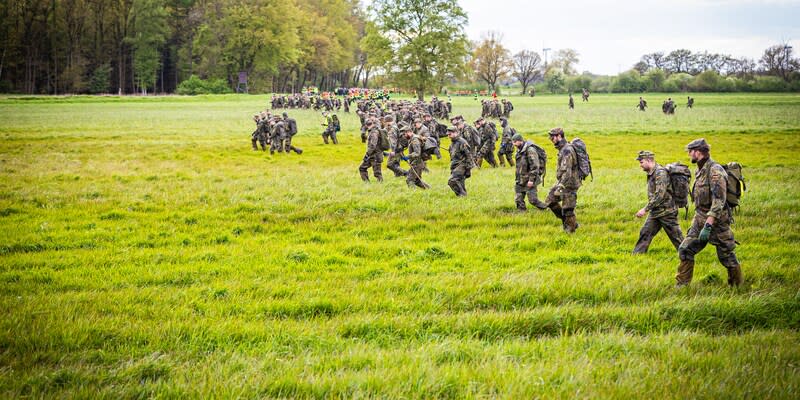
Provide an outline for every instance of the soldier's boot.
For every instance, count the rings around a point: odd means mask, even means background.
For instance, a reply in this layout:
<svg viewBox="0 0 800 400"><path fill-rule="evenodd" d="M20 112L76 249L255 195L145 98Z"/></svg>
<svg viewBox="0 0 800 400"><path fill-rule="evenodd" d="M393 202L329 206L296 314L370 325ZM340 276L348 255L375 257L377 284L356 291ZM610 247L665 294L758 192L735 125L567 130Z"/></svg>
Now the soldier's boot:
<svg viewBox="0 0 800 400"><path fill-rule="evenodd" d="M534 205L537 209L542 210L544 210L548 208L546 204L541 201L537 199L531 204Z"/></svg>
<svg viewBox="0 0 800 400"><path fill-rule="evenodd" d="M333 144L337 145L338 144L338 140L336 135L332 135L333 143Z"/></svg>
<svg viewBox="0 0 800 400"><path fill-rule="evenodd" d="M508 162L509 166L514 167L515 165L514 160L512 159L510 155L508 157Z"/></svg>
<svg viewBox="0 0 800 400"><path fill-rule="evenodd" d="M564 228L565 232L569 233L573 233L578 229L579 225L576 220L576 216L572 215L570 216L565 216L564 219Z"/></svg>
<svg viewBox="0 0 800 400"><path fill-rule="evenodd" d="M290 146L290 150L294 151L298 155L303 153L303 150L299 148L292 146Z"/></svg>
<svg viewBox="0 0 800 400"><path fill-rule="evenodd" d="M676 275L676 288L680 288L689 285L692 279L694 266L694 260L682 260L678 267L678 271Z"/></svg>
<svg viewBox="0 0 800 400"><path fill-rule="evenodd" d="M273 148L270 148L270 155L274 155L275 152Z"/></svg>
<svg viewBox="0 0 800 400"><path fill-rule="evenodd" d="M322 136L324 141L324 144L329 144L328 138L327 136L323 134Z"/></svg>
<svg viewBox="0 0 800 400"><path fill-rule="evenodd" d="M499 155L498 153L499 163L501 167L505 167L505 165L503 157L500 153Z"/></svg>
<svg viewBox="0 0 800 400"><path fill-rule="evenodd" d="M369 182L369 176L367 172L368 171L359 170L360 176L363 182Z"/></svg>
<svg viewBox="0 0 800 400"><path fill-rule="evenodd" d="M728 282L729 286L735 287L742 284L743 280L741 269L739 265L733 267L727 268L728 276Z"/></svg>

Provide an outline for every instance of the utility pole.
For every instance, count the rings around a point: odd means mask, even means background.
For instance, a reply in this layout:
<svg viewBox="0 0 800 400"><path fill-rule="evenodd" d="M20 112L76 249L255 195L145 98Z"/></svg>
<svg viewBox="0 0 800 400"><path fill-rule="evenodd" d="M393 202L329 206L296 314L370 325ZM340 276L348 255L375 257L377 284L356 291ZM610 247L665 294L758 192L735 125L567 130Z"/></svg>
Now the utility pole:
<svg viewBox="0 0 800 400"><path fill-rule="evenodd" d="M547 69L548 63L547 59L547 55L551 48L543 48L543 50L545 61L544 65L545 69L546 71Z"/></svg>

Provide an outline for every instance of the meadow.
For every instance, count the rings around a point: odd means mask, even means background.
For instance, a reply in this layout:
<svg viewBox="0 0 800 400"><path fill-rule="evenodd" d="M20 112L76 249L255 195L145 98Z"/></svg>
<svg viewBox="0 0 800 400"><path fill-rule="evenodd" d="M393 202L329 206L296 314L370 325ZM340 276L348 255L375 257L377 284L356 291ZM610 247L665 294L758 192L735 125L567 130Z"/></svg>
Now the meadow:
<svg viewBox="0 0 800 400"><path fill-rule="evenodd" d="M554 182L555 152L545 133L556 125L587 142L595 172L578 193L578 232L568 236L550 212L515 213L512 168L482 168L467 180L468 197L456 198L447 186L449 157L429 162L431 191L412 190L384 169L385 183L362 183L356 169L364 154L355 114L339 113L344 123L339 146L322 144L319 112L288 109L301 130L294 142L304 154L275 154L251 151L252 115L265 107L269 96L152 97L0 97L0 398L600 398L711 399L730 398L789 399L800 397L800 139L800 96L772 94L695 94L695 109L685 110L685 94L674 94L681 108L671 118L660 113L662 95L646 95L651 109L635 111L638 95L595 95L569 112L566 96L513 97L512 127L547 150L549 163L542 196ZM748 185L733 227L746 283L732 290L711 245L698 256L692 286L674 289L677 255L664 234L657 235L647 255L630 255L643 221L633 216L646 202L646 178L634 158L642 148L656 152L658 162L689 161L683 146L699 136L709 140L716 161L743 163ZM473 98L453 98L454 112L472 122L481 112Z"/></svg>

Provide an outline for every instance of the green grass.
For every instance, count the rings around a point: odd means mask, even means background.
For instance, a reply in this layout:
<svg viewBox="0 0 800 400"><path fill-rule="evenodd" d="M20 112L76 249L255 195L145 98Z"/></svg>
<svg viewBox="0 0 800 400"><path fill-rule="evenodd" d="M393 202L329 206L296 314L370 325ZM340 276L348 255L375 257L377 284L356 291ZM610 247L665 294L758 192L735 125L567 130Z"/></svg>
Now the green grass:
<svg viewBox="0 0 800 400"><path fill-rule="evenodd" d="M576 110L568 112L566 96L515 97L511 125L549 151L547 186L552 186L555 154L545 132L556 125L587 141L596 175L578 194L579 232L569 237L549 212L514 213L512 169L482 169L467 181L468 198L455 198L447 185L448 160L430 161L429 191L409 190L402 179L388 177L383 184L362 184L356 169L363 155L355 115L344 115L340 146L322 145L319 113L289 110L301 129L294 143L306 151L301 156L250 151L251 116L266 104L267 96L224 96L193 98L0 97L0 396L105 398L186 397L597 398L797 398L800 394L800 186L797 179L800 149L800 95L694 95L697 107L668 118L660 113L661 94L645 96L652 108L643 114L634 110L639 95L593 95L589 104L576 101ZM710 247L698 256L694 283L686 290L673 290L677 258L665 235L657 236L647 256L630 256L642 222L632 216L646 202L645 176L634 159L638 149L652 149L660 162L689 161L682 147L696 137L706 137L718 162L740 161L750 182L734 227L746 283L736 291L725 286L726 274ZM454 98L455 112L473 120L480 112L473 98Z"/></svg>

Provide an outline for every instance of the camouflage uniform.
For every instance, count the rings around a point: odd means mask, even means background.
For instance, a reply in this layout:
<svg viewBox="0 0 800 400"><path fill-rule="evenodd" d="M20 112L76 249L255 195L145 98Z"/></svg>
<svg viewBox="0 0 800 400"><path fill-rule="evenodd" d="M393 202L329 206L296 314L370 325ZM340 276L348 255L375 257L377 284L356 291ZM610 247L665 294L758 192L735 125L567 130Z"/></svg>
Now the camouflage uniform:
<svg viewBox="0 0 800 400"><path fill-rule="evenodd" d="M414 134L409 141L409 153L408 155L410 167L406 177L408 186L411 187L416 186L426 190L431 187L421 179L422 174L426 167L423 151L423 146L424 138Z"/></svg>
<svg viewBox="0 0 800 400"><path fill-rule="evenodd" d="M373 168L373 174L380 183L383 180L381 170L381 166L383 159L383 153L380 147L380 130L374 125L367 126L367 150L359 169L360 175L363 181L368 182L369 180L368 169Z"/></svg>
<svg viewBox="0 0 800 400"><path fill-rule="evenodd" d="M292 140L293 136L297 134L297 127L296 120L288 117L288 116L285 112L283 115L283 121L285 128L284 144L283 146L286 152L293 151L297 154L302 154L302 149L292 146Z"/></svg>
<svg viewBox="0 0 800 400"><path fill-rule="evenodd" d="M516 153L515 199L515 204L518 210L523 211L527 210L525 199L527 197L529 203L540 209L545 209L548 207L538 199L537 187L541 182L540 162L536 148L533 146L533 142L529 141L523 143ZM523 141L521 135L515 135L514 140ZM529 182L533 185L528 186Z"/></svg>
<svg viewBox="0 0 800 400"><path fill-rule="evenodd" d="M286 135L284 123L280 120L276 120L273 125L271 129L271 142L270 153L273 155L275 151L282 152L284 151L283 145L283 141Z"/></svg>
<svg viewBox="0 0 800 400"><path fill-rule="evenodd" d="M334 144L338 144L337 133L338 123L338 119L334 119L333 116L326 115L326 120L325 127L326 127L322 134L323 139L325 144L328 144L329 142L328 138L330 137L333 143Z"/></svg>
<svg viewBox="0 0 800 400"><path fill-rule="evenodd" d="M556 128L550 131L551 136L556 132L560 132L562 136L561 140L554 145L559 151L557 159L556 182L549 192L545 202L557 218L561 219L565 232L572 233L577 229L578 225L576 220L575 211L577 200L577 192L582 184L579 173L579 168L577 154L573 147L563 136L563 130Z"/></svg>
<svg viewBox="0 0 800 400"><path fill-rule="evenodd" d="M727 174L724 167L709 157L697 162L698 166L692 191L695 205L695 216L686 237L680 245L678 251L681 262L678 268L676 279L678 286L688 285L692 280L695 254L703 250L708 242L716 247L717 256L720 263L728 270L728 284L732 286L739 285L742 281L741 269L734 250L737 244L730 226L731 222L731 211L726 202L727 194ZM709 148L704 139L699 139L687 144L687 150L695 150L705 148ZM709 227L710 231L707 242L701 239L702 230L705 229L707 217L715 217L715 222Z"/></svg>
<svg viewBox="0 0 800 400"><path fill-rule="evenodd" d="M571 94L569 96L569 109L574 109L574 100Z"/></svg>
<svg viewBox="0 0 800 400"><path fill-rule="evenodd" d="M649 214L640 232L639 237L632 254L646 253L655 235L663 228L676 250L678 249L684 238L678 220L678 210L672 197L671 190L671 183L668 170L656 163L654 169L648 173L647 179L648 201L645 209ZM639 160L645 152L641 152Z"/></svg>
<svg viewBox="0 0 800 400"><path fill-rule="evenodd" d="M253 150L257 152L258 148L257 144L258 142L261 146L262 151L266 151L267 138L266 131L267 121L264 119L256 119L256 130L253 132L251 140Z"/></svg>
<svg viewBox="0 0 800 400"><path fill-rule="evenodd" d="M387 160L387 168L392 171L393 171L396 177L405 176L407 175L407 171L403 170L400 166L400 161L403 156L403 152L408 143L405 137L399 130L396 124L392 123L387 128L387 134L390 144L390 151L394 154L390 154Z"/></svg>
<svg viewBox="0 0 800 400"><path fill-rule="evenodd" d="M449 186L457 196L467 196L467 191L465 185L465 180L471 176L471 171L473 164L472 152L468 143L460 134L450 142L449 152L451 161L450 166L451 174L448 183Z"/></svg>
<svg viewBox="0 0 800 400"><path fill-rule="evenodd" d="M501 125L503 128L500 148L499 149L497 155L500 166L504 166L507 159L509 166L515 166L513 157L514 147L511 138L514 134L514 130L509 126L507 120L501 118Z"/></svg>
<svg viewBox="0 0 800 400"><path fill-rule="evenodd" d="M481 136L475 128L471 125L464 123L464 127L461 133L461 135L468 143L472 152L472 158L475 163L478 159L478 151L481 146Z"/></svg>
<svg viewBox="0 0 800 400"><path fill-rule="evenodd" d="M477 163L479 168L481 165L483 160L486 160L493 168L498 166L494 156L495 145L497 138L497 132L495 127L494 129L494 124L483 122L479 130L481 137L481 146Z"/></svg>

